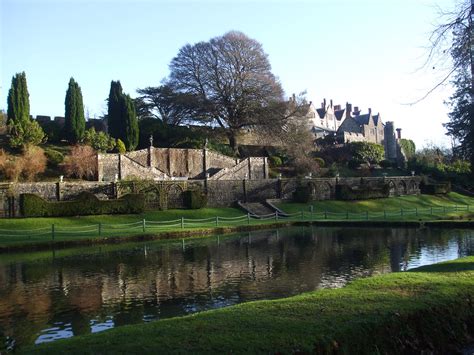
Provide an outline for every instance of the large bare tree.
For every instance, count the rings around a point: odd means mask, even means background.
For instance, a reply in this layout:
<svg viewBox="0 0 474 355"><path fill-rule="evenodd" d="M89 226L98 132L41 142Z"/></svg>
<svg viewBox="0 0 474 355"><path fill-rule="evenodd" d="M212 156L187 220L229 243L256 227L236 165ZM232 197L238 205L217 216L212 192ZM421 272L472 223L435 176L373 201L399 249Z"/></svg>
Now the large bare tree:
<svg viewBox="0 0 474 355"><path fill-rule="evenodd" d="M447 134L453 138L453 152L459 157L471 160L471 171L474 175L474 27L473 20L474 0L461 0L453 11L440 11L443 23L437 26L430 37L431 44L427 63L435 63L442 66L448 61L449 70L441 81L421 99L423 99L439 86L450 80L455 90L447 102L451 110L449 114L450 121L444 124L447 130Z"/></svg>
<svg viewBox="0 0 474 355"><path fill-rule="evenodd" d="M268 57L260 43L240 32L232 31L221 36L213 38L207 42L200 42L192 45L188 44L181 48L177 56L171 61L168 85L178 92L189 94L195 96L195 103L194 118L203 122L215 123L226 130L230 145L236 152L238 147L237 137L240 129L250 128L257 132L262 129L269 130L273 129L280 130L285 119L292 115L289 109L288 102L284 100L284 93L280 83L272 72Z"/></svg>
<svg viewBox="0 0 474 355"><path fill-rule="evenodd" d="M170 86L165 84L157 87L147 87L143 89L138 89L137 91L141 96L137 100L139 104L140 111L142 117L153 117L161 120L164 124L171 125L179 125L191 120L195 105L194 102L194 96L189 94L174 91Z"/></svg>

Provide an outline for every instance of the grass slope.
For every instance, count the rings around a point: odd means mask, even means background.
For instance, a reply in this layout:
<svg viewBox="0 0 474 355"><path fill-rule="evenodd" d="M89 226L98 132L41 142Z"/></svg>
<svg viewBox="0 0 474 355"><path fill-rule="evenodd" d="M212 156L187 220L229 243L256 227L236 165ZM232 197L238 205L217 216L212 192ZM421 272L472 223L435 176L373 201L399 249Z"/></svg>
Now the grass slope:
<svg viewBox="0 0 474 355"><path fill-rule="evenodd" d="M208 208L199 210L182 210L152 211L138 215L113 215L49 218L0 219L0 249L16 247L29 247L41 245L46 246L53 242L51 228L55 225L54 243L105 242L105 237L109 238L107 242L111 241L110 237L124 237L145 235L152 236L163 236L163 233L176 232L194 233L227 232L230 227L243 226L250 224L254 226L263 226L280 222L271 217L267 220L252 219L248 222L243 211L235 208ZM382 221L386 220L391 221L468 220L474 218L474 198L467 197L456 193L452 193L444 197L427 195L395 197L384 199L357 201L315 201L310 204L282 203L277 206L289 213L299 213L292 217L290 221L300 221L321 220L325 219L321 214L315 215L308 212L311 205L315 213L325 211L329 212L327 219L346 221L354 221L367 220ZM174 225L166 226L149 224L144 233L141 222L143 219L150 221L164 221L175 220ZM464 206L464 209L456 211L452 209L444 211L439 208L431 213L426 209L435 206ZM206 221L187 222L183 231L179 219L182 217L189 219L199 219L212 218ZM225 229L216 230L215 216L223 217L219 221L218 226ZM383 210L397 212L392 215L383 216ZM400 208L413 210L400 216ZM466 210L465 205L473 206L470 211ZM239 220L230 219L239 216L244 218ZM365 215L366 210L375 215ZM413 212L416 207L420 212ZM354 213L346 216L345 212ZM299 212L305 211L303 217ZM106 225L112 223L115 227ZM99 236L99 227L102 232ZM29 232L33 229L37 232Z"/></svg>
<svg viewBox="0 0 474 355"><path fill-rule="evenodd" d="M459 216L472 217L474 212L474 198L451 192L445 196L439 195L413 195L378 199L351 201L340 201L336 200L314 201L306 204L302 203L284 202L278 204L279 208L288 213L295 213L303 211L308 211L312 205L314 212L320 212L343 213L348 212L352 213L369 212L381 212L385 211L397 213L402 209L428 209L431 207L445 207L464 206L468 205L472 206L471 211L459 211L457 212L449 211L445 213L439 209L434 211L432 219L445 218ZM400 214L393 219L402 220L419 219L411 213L400 218Z"/></svg>
<svg viewBox="0 0 474 355"><path fill-rule="evenodd" d="M189 316L158 321L146 324L126 326L103 332L31 347L22 350L26 353L178 353L279 353L301 352L330 353L337 351L343 353L407 353L434 350L438 353L452 352L463 346L474 333L474 256L417 269L411 272L397 273L357 280L342 289L320 290L280 300L251 302L222 309L204 312Z"/></svg>

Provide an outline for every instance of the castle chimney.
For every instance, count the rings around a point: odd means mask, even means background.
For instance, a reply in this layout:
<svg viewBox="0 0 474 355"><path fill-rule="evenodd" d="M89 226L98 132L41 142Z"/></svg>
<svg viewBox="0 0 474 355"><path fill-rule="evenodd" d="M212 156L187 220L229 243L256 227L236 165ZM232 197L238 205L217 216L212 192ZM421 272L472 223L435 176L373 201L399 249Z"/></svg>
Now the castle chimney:
<svg viewBox="0 0 474 355"><path fill-rule="evenodd" d="M368 108L368 113L370 117L371 114L371 110L372 112L371 108Z"/></svg>
<svg viewBox="0 0 474 355"><path fill-rule="evenodd" d="M354 112L353 112L355 116L358 116L360 114L359 107L357 106L354 107Z"/></svg>
<svg viewBox="0 0 474 355"><path fill-rule="evenodd" d="M351 116L352 110L352 104L351 104L347 102L346 103L346 118L349 118Z"/></svg>
<svg viewBox="0 0 474 355"><path fill-rule="evenodd" d="M401 139L401 128L398 128L396 129L397 133L397 139Z"/></svg>
<svg viewBox="0 0 474 355"><path fill-rule="evenodd" d="M332 109L333 105L333 101L334 100L330 99L330 106Z"/></svg>
<svg viewBox="0 0 474 355"><path fill-rule="evenodd" d="M324 98L323 100L322 107L325 111L326 108L326 99Z"/></svg>
<svg viewBox="0 0 474 355"><path fill-rule="evenodd" d="M296 97L294 92L292 95L293 102L296 102Z"/></svg>

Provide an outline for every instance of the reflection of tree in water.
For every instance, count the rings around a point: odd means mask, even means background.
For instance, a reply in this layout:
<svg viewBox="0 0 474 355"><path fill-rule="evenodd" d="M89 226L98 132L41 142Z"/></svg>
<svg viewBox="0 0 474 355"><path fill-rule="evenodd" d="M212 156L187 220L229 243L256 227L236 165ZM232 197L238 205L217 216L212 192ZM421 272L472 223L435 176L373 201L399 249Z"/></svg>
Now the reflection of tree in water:
<svg viewBox="0 0 474 355"><path fill-rule="evenodd" d="M49 328L53 323L70 324L73 335L91 333L91 320L95 323L112 319L115 326L174 316L251 300L283 297L322 287L342 286L349 280L374 273L404 270L413 256L418 256L423 248L448 249L448 242L457 242L461 256L474 253L473 238L467 238L464 231L454 235L448 230L426 230L383 228L303 228L297 227L270 231L258 231L239 236L180 242L139 244L112 248L103 247L87 249L79 254L63 256L58 251L54 258L40 261L0 264L0 294L0 326L20 344L33 343L41 329Z"/></svg>

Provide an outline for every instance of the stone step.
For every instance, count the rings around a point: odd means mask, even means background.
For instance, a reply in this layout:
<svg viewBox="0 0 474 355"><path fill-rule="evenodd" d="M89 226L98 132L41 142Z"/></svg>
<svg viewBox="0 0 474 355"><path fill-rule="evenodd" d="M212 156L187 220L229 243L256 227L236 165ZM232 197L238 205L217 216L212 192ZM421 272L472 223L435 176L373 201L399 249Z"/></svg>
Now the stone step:
<svg viewBox="0 0 474 355"><path fill-rule="evenodd" d="M262 216L272 214L276 213L275 212L275 211L269 207L259 202L254 202L250 203L240 203L240 206L250 213L257 216Z"/></svg>

